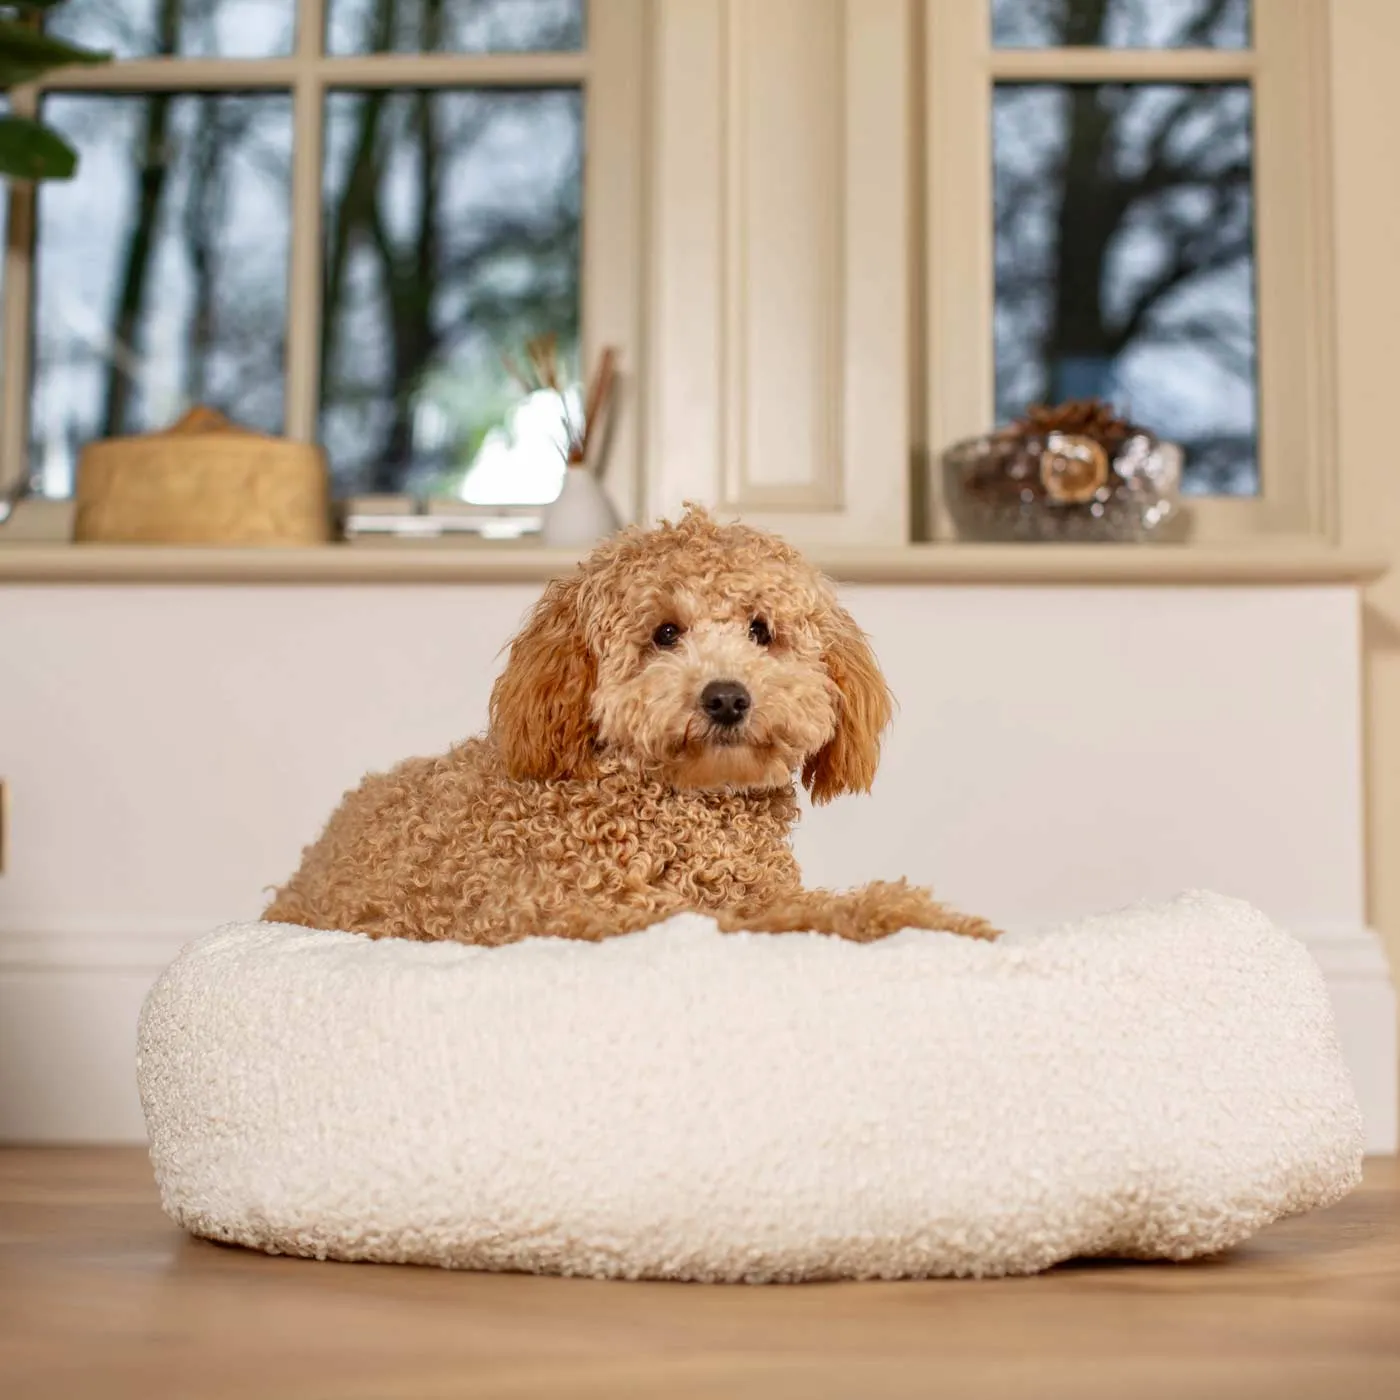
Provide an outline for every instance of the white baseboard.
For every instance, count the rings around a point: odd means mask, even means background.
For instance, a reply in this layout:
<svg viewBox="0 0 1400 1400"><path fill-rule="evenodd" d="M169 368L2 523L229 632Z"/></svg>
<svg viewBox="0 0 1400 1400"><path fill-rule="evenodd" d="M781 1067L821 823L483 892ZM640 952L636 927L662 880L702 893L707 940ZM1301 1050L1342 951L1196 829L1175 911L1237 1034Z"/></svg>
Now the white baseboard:
<svg viewBox="0 0 1400 1400"><path fill-rule="evenodd" d="M93 925L0 934L0 1143L143 1142L144 1128L134 1080L134 1039L139 1008L150 985L186 941L223 922L156 921L140 931ZM1316 958L1332 994L1340 1037L1365 1118L1367 1151L1384 1155L1400 1150L1400 1095L1395 992L1380 936L1364 926L1326 925L1296 931Z"/></svg>
<svg viewBox="0 0 1400 1400"><path fill-rule="evenodd" d="M1393 1154L1400 1150L1400 1049L1397 1043L1397 1003L1395 989L1380 935L1363 925L1349 927L1333 925L1297 930L1319 964L1331 993L1339 1036L1365 1118L1367 1151L1374 1154Z"/></svg>

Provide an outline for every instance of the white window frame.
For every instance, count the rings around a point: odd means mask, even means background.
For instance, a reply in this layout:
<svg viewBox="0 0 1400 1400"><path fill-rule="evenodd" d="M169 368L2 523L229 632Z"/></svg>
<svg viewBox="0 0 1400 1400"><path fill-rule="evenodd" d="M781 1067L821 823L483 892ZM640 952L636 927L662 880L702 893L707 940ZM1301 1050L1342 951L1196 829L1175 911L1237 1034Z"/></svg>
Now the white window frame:
<svg viewBox="0 0 1400 1400"><path fill-rule="evenodd" d="M322 140L326 94L332 89L408 87L454 88L577 84L583 89L585 142L581 290L582 357L587 367L604 344L620 348L619 392L610 440L607 486L624 518L635 518L642 504L636 387L642 365L641 316L643 121L646 0L588 0L584 50L564 53L383 53L335 57L322 52L327 0L298 0L294 51L286 57L254 59L169 57L119 60L101 67L64 70L11 93L13 110L32 116L44 92L134 93L156 91L286 91L293 105L284 433L294 441L316 440L319 384ZM31 367L31 300L35 191L31 184L10 186L3 313L3 389L0 393L0 490L27 474Z"/></svg>
<svg viewBox="0 0 1400 1400"><path fill-rule="evenodd" d="M927 0L924 8L926 104L925 228L926 334L924 451L931 457L956 440L984 431L994 420L992 92L996 81L1249 81L1253 85L1259 430L1261 493L1253 498L1190 497L1195 543L1219 544L1268 534L1335 541L1337 527L1329 99L1329 0L1254 0L1252 49L1140 50L1093 48L994 49L989 0ZM938 504L938 538L952 537L946 515Z"/></svg>

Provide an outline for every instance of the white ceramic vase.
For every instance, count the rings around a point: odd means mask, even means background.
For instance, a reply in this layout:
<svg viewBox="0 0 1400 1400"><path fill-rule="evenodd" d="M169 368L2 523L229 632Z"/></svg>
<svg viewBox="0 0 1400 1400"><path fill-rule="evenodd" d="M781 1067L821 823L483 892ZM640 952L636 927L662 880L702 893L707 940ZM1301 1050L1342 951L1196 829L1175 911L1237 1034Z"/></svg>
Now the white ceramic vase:
<svg viewBox="0 0 1400 1400"><path fill-rule="evenodd" d="M542 527L542 540L546 546L562 548L586 548L615 532L620 524L618 516L597 478L588 469L572 467L567 470L560 494L545 510Z"/></svg>

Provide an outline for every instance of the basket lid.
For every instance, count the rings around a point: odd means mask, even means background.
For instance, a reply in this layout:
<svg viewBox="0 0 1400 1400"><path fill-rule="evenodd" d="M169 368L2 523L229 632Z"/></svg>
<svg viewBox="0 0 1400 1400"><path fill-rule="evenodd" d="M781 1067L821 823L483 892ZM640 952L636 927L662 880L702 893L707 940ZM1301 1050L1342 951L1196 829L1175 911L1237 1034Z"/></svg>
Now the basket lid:
<svg viewBox="0 0 1400 1400"><path fill-rule="evenodd" d="M205 435L235 436L269 442L284 442L289 440L254 429L235 422L215 408L203 404L190 407L177 420L165 427L140 433L118 435L94 440L86 445L84 450L138 447L144 444L155 445L175 439Z"/></svg>
<svg viewBox="0 0 1400 1400"><path fill-rule="evenodd" d="M184 435L193 433L222 431L247 432L252 431L232 422L220 411L206 405L195 405L189 409L178 419L161 433L171 435Z"/></svg>

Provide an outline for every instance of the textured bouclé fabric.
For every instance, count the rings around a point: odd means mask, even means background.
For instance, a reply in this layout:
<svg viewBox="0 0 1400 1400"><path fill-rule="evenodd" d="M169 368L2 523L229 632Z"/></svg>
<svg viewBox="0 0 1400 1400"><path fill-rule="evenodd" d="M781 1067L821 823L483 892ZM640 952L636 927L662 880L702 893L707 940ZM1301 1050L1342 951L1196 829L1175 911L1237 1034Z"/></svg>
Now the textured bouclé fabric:
<svg viewBox="0 0 1400 1400"><path fill-rule="evenodd" d="M260 923L230 927L191 944L151 991L140 1026L139 1078L164 1208L188 1231L269 1251L328 1258L616 1277L755 1281L1023 1274L1084 1254L1183 1259L1228 1249L1275 1219L1336 1201L1360 1180L1362 1131L1321 975L1303 946L1247 905L1203 893L989 943L913 929L867 945L811 934L725 934L696 914L598 944L539 937L501 948L404 942Z"/></svg>

